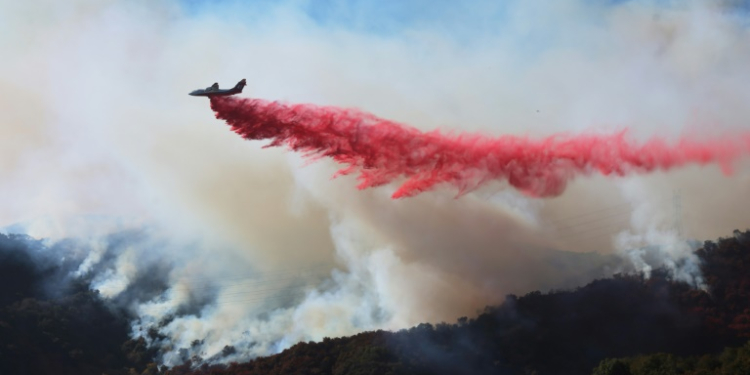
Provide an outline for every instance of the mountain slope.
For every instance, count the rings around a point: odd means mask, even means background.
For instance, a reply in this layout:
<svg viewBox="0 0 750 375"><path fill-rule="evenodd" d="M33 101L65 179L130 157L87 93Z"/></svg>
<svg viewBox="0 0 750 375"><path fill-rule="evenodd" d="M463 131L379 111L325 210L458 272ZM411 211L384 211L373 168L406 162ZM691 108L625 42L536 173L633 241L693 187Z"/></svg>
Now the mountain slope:
<svg viewBox="0 0 750 375"><path fill-rule="evenodd" d="M325 340L319 343L301 343L279 354L245 363L194 369L188 364L171 369L168 374L469 374L496 373L521 374L588 374L603 359L661 352L683 355L717 353L727 346L738 346L746 341L749 333L750 291L750 233L735 232L735 236L706 243L697 253L702 262L702 271L708 287L706 291L694 289L682 282L673 281L667 271L659 270L647 278L630 275L598 280L575 290L546 293L533 292L521 297L510 295L502 305L488 308L474 319L461 318L456 324L422 325L397 332L369 332L350 337Z"/></svg>

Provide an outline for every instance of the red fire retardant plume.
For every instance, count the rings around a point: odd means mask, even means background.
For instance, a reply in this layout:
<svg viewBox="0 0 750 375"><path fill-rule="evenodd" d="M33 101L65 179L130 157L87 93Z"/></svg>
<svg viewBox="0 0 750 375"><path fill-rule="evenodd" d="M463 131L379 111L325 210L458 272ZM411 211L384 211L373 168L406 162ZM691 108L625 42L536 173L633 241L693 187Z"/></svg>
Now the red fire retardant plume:
<svg viewBox="0 0 750 375"><path fill-rule="evenodd" d="M239 99L227 97L211 97L211 106L218 118L226 121L236 133L249 140L271 140L266 147L285 146L313 157L328 157L345 166L336 176L359 172L359 189L379 186L403 177L405 181L394 194L393 198L409 197L434 188L438 183L452 184L463 194L490 180L506 180L510 185L532 196L547 197L560 195L573 177L597 172L607 176L670 169L690 164L719 163L728 174L731 163L750 151L750 135L698 142L684 137L672 145L657 137L639 145L627 139L625 131L611 135L552 136L537 140L514 136L491 137L474 134L444 134L437 130L425 132L354 109L274 102L258 99Z"/></svg>

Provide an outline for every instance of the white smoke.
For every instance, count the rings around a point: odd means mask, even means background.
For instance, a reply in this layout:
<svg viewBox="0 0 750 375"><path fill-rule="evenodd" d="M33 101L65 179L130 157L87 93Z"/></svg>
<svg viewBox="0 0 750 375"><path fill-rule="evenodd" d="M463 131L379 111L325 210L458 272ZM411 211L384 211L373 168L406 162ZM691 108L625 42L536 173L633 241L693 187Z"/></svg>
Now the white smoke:
<svg viewBox="0 0 750 375"><path fill-rule="evenodd" d="M322 8L324 15L312 16L308 2L202 5L196 9L179 2L77 0L72 2L0 0L0 118L1 226L52 241L73 237L81 243L67 254L81 260L75 276L90 277L103 296L127 305L135 315L132 331L159 348L164 364L176 364L195 356L214 361L238 360L276 352L297 342L379 328L396 329L424 322L450 321L502 300L506 293L575 286L619 270L670 267L678 278L700 284L697 261L672 227L672 205L653 201L679 188L684 194L684 238L710 239L726 234L750 218L745 197L749 181L744 165L729 179L714 168L696 168L644 177L578 179L560 198L541 200L528 199L500 183L456 200L452 191L439 191L396 202L389 198L393 186L358 192L351 177L329 179L337 167L327 160L304 167L301 157L240 139L214 119L206 101L185 94L218 81L223 88L247 77L245 96L355 107L422 128L537 135L588 130L606 131L628 126L638 138L747 129L749 88L740 77L748 75L747 25L724 3L698 1L679 5L640 0L607 5L575 0L545 3L480 1L415 15L404 24L370 19L380 9L367 4ZM596 253L621 253L629 264Z"/></svg>
<svg viewBox="0 0 750 375"><path fill-rule="evenodd" d="M631 217L631 228L618 234L615 239L616 248L631 260L636 269L648 276L656 267L664 267L672 272L675 279L683 281L699 287L705 286L702 279L698 257L694 254L695 248L688 243L682 236L681 218L680 216L681 198L678 191L671 197L655 196L647 190L645 185L636 180L631 180L620 185L623 195L629 200L633 206ZM671 203L672 213L669 209Z"/></svg>

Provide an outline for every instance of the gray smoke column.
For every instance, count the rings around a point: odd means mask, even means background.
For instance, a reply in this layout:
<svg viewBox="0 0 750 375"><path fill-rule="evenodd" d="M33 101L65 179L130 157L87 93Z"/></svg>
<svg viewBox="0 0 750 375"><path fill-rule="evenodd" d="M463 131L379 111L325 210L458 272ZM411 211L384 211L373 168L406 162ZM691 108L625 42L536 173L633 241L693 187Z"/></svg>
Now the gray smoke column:
<svg viewBox="0 0 750 375"><path fill-rule="evenodd" d="M390 184L374 190L355 191L352 176L331 180L338 166L325 161L308 165L298 156L235 137L205 108L205 102L185 94L218 81L223 87L247 77L245 95L283 101L357 108L426 131L434 130L539 137L557 133L608 132L628 126L636 142L657 136L672 141L686 133L713 138L747 130L749 89L740 77L747 77L750 50L744 14L720 1L672 5L638 0L607 5L575 0L549 3L478 1L469 5L434 6L426 13L412 3L386 8L373 2L316 6L297 2L210 3L78 0L70 2L0 0L0 174L0 227L52 241L75 237L77 246L53 248L81 263L70 273L91 278L104 295L137 313L132 330L161 349L161 361L172 365L195 355L214 361L237 360L278 351L297 342L379 328L400 328L423 322L451 321L503 300L505 293L574 286L614 272L670 265L692 277L685 247L676 246L636 258L630 252L676 235L671 198L674 189L682 190L683 238L711 239L726 234L749 220L747 165L737 165L731 179L714 167L691 167L680 171L612 180L591 177L577 179L556 199L530 199L499 183L491 183L459 199L443 188L401 202L389 199L398 187Z"/></svg>

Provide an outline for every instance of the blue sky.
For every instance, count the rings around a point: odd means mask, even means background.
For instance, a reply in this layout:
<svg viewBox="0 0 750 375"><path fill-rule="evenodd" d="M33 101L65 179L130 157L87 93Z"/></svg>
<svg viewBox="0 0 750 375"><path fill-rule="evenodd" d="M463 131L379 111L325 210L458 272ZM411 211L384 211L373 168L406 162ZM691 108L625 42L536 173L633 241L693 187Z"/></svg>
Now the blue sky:
<svg viewBox="0 0 750 375"><path fill-rule="evenodd" d="M445 28L455 30L485 28L488 20L500 25L510 1L459 2L448 0L415 0L393 1L357 0L300 0L282 1L260 0L245 1L227 0L179 0L187 13L194 15L212 14L233 17L239 17L251 20L268 12L281 4L294 8L322 26L337 27L363 32L370 32L386 34L395 33L412 28ZM224 12L229 8L233 9L231 15Z"/></svg>
<svg viewBox="0 0 750 375"><path fill-rule="evenodd" d="M486 27L486 22L490 20L494 23L501 24L509 14L505 11L519 1L515 0L483 0L475 1L427 0L250 0L177 0L189 14L223 13L226 8L231 7L234 16L252 19L282 4L294 7L322 25L343 27L362 31L385 32L396 32L410 27L425 26L455 28L460 27L481 28ZM744 14L750 9L750 0L731 0L724 2L728 9ZM593 7L603 7L618 6L626 3L637 2L637 0L583 0ZM666 6L684 4L688 2L669 0L655 0L648 3L660 3ZM544 2L540 2L538 6L544 6Z"/></svg>
<svg viewBox="0 0 750 375"><path fill-rule="evenodd" d="M577 27L584 25L593 26L592 32L596 32L599 23L612 8L634 3L659 4L665 8L679 7L690 3L676 0L585 0L563 1L483 0L463 1L441 0L220 0L177 0L186 14L196 17L209 17L251 25L260 23L273 17L277 10L282 9L287 15L291 11L303 19L326 29L340 29L356 33L401 38L411 31L427 31L447 36L463 45L481 43L481 38L505 33L514 35L512 39L519 50L534 51L543 50L545 46L556 43L562 28L569 28L571 23ZM748 0L731 0L725 2L727 12L739 17L740 23L747 25ZM565 4L585 4L587 15L579 19L580 14L566 13ZM526 13L513 13L522 8Z"/></svg>

